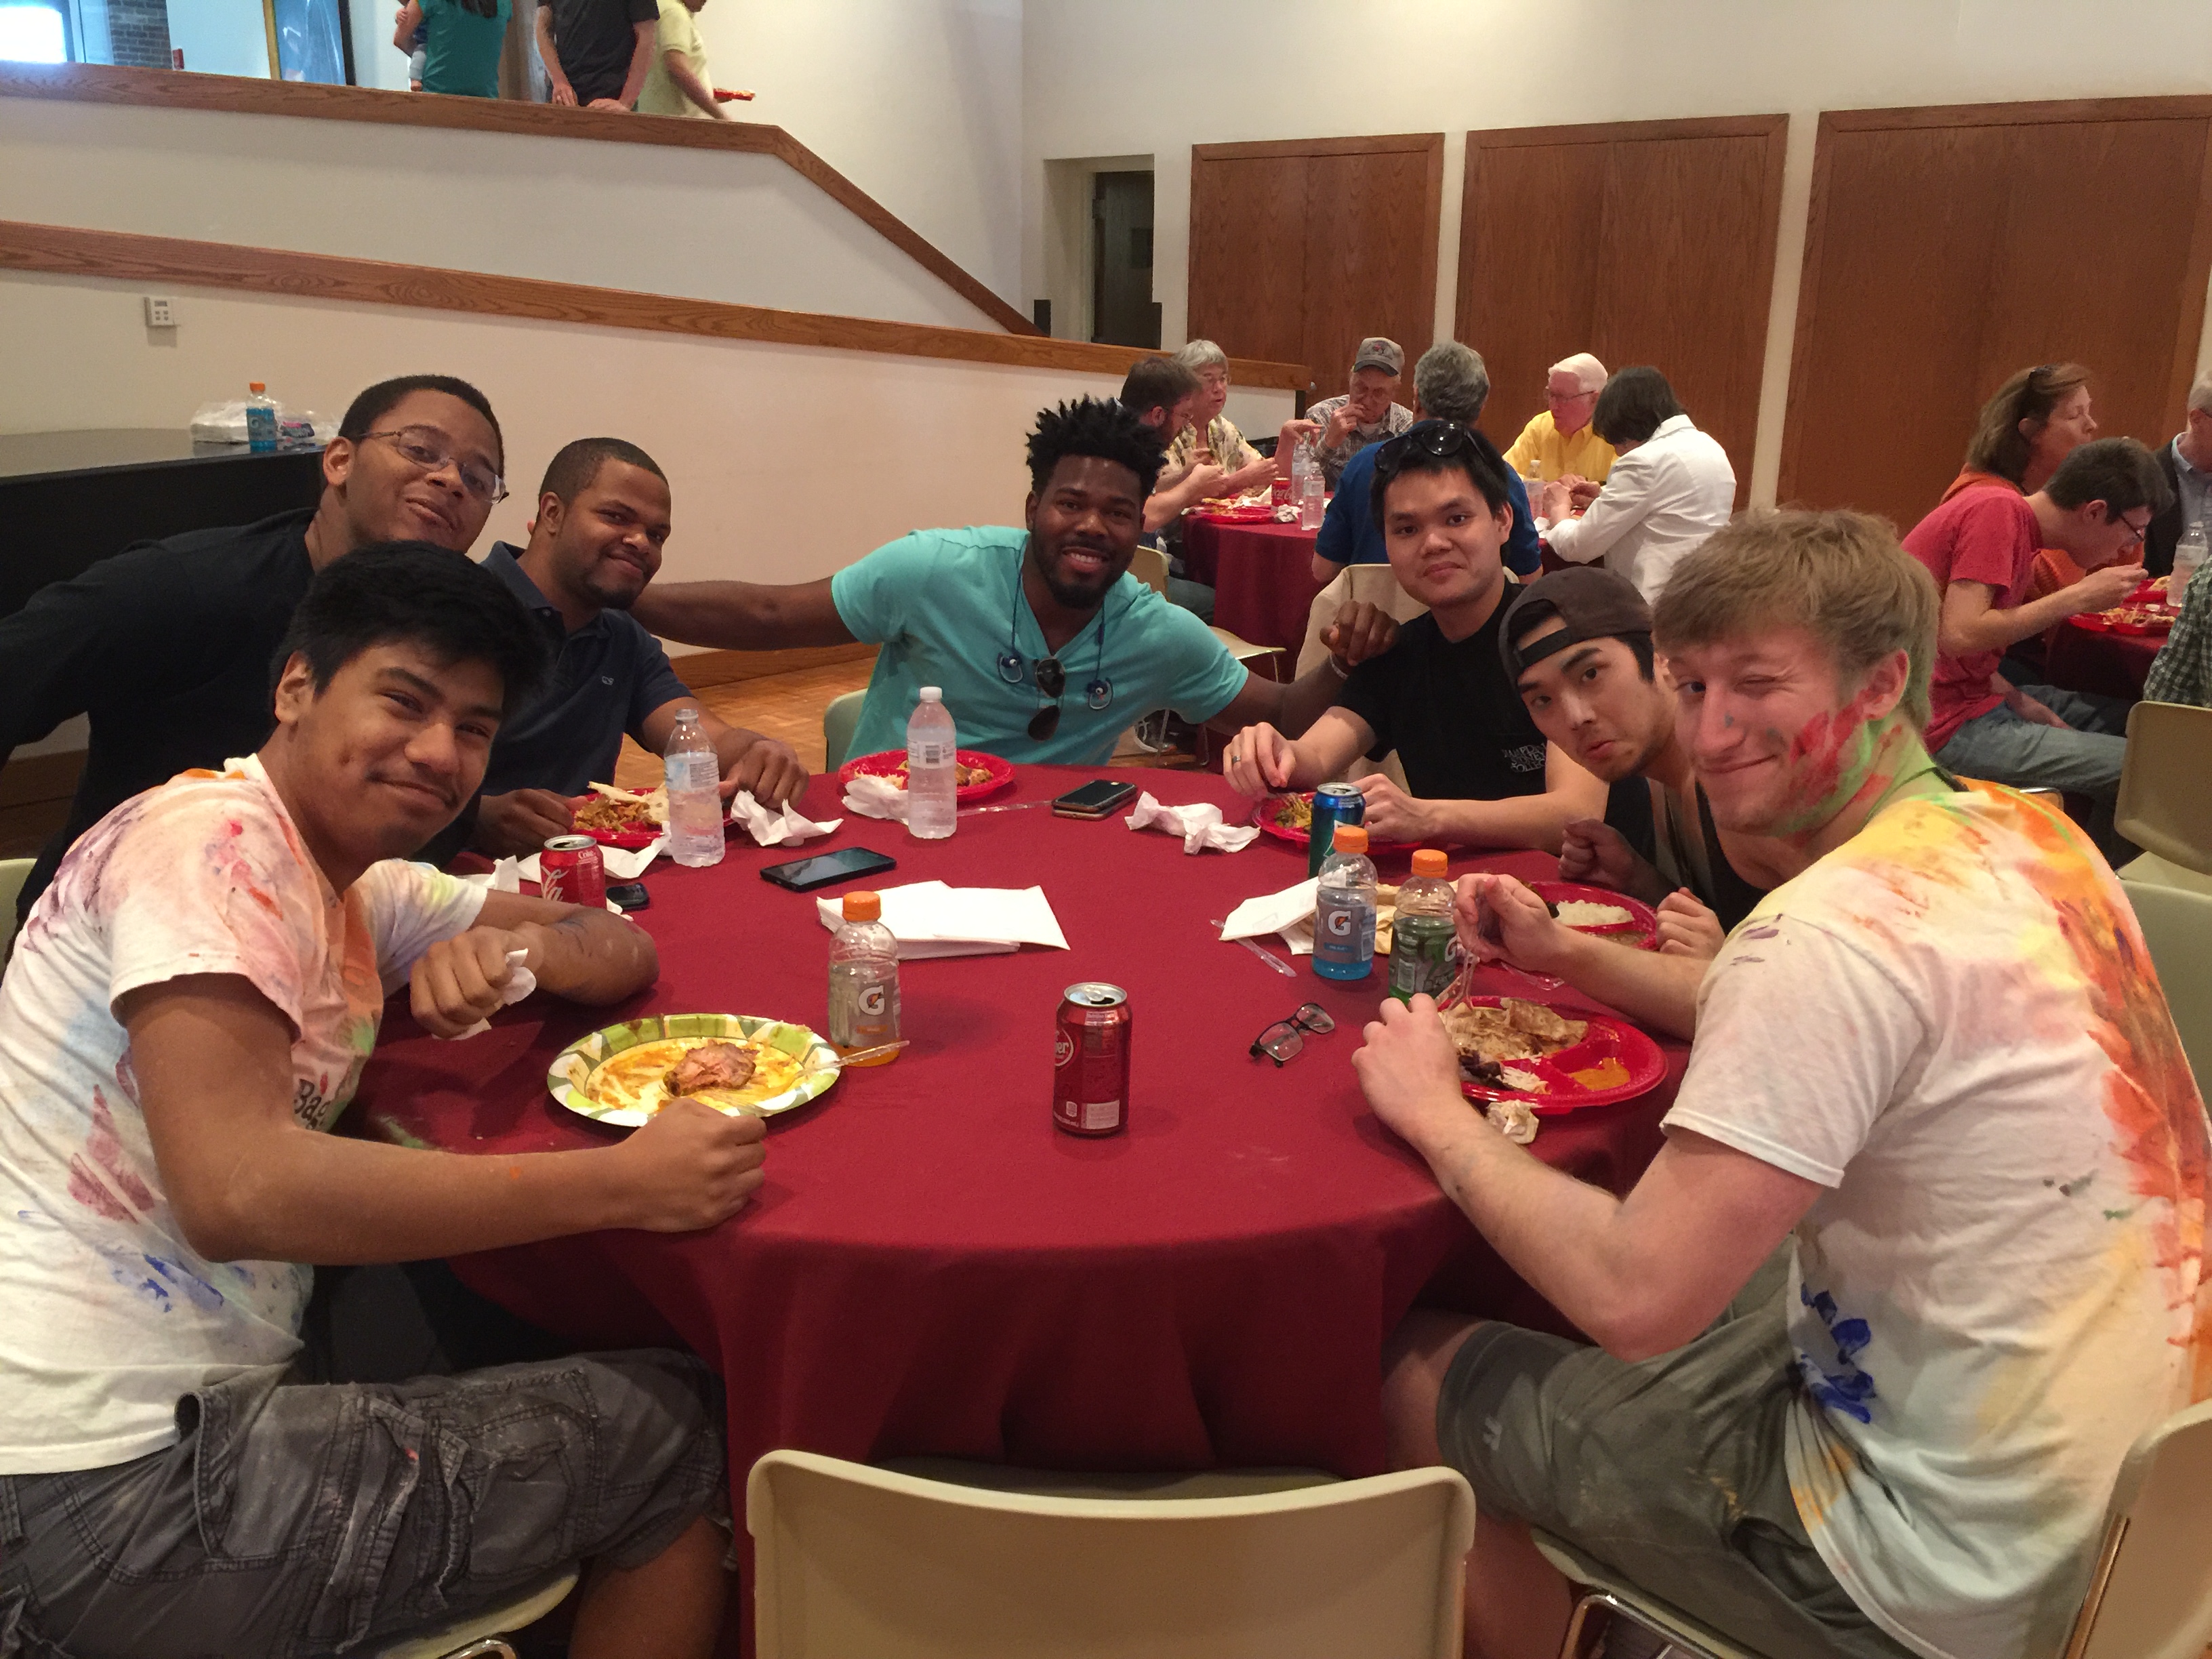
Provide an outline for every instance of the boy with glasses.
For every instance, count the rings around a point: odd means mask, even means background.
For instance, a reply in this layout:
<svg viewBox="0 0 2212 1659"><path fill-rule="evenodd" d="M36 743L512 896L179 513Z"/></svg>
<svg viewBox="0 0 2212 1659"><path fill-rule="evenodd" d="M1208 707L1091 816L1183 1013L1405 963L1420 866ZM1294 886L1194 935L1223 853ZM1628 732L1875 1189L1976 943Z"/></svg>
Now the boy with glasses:
<svg viewBox="0 0 2212 1659"><path fill-rule="evenodd" d="M355 398L322 459L324 487L318 503L244 526L197 532L137 546L40 591L20 612L0 621L0 659L9 670L0 714L0 757L78 714L90 714L91 735L84 769L64 826L42 851L17 902L25 917L73 842L118 804L185 770L254 750L270 731L269 660L313 574L363 544L395 538L428 541L465 556L504 492L502 436L489 402L473 386L446 375L414 375L378 383Z"/></svg>

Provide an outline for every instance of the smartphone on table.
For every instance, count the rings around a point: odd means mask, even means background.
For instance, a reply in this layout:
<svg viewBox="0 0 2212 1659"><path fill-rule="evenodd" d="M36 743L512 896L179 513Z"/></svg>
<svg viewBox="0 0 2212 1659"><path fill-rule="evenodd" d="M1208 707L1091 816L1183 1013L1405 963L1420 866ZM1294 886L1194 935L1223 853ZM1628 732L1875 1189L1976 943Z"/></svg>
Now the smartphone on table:
<svg viewBox="0 0 2212 1659"><path fill-rule="evenodd" d="M1055 798L1050 805L1054 815L1080 818L1103 818L1133 799L1138 791L1133 784L1108 780L1097 780Z"/></svg>
<svg viewBox="0 0 2212 1659"><path fill-rule="evenodd" d="M869 876L896 867L895 859L857 846L761 868L762 878L795 892L805 892L842 881Z"/></svg>

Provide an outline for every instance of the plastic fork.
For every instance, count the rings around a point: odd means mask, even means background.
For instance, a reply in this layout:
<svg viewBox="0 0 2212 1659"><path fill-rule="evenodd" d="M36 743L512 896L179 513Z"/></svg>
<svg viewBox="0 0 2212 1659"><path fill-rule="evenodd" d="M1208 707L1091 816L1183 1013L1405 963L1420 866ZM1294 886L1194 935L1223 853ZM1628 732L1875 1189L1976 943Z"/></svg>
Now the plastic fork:
<svg viewBox="0 0 2212 1659"><path fill-rule="evenodd" d="M1241 939L1231 942L1242 945L1269 966L1284 975L1297 978L1297 969L1250 939ZM1216 919L1209 924L1218 929L1226 925L1225 920Z"/></svg>

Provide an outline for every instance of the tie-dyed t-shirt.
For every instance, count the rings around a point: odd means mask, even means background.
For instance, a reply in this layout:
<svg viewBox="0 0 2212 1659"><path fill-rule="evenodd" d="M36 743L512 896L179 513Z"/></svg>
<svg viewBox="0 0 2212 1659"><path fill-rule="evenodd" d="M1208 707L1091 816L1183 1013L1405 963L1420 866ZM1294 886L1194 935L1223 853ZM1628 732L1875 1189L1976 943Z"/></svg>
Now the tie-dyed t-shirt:
<svg viewBox="0 0 2212 1659"><path fill-rule="evenodd" d="M179 1398L242 1368L289 1360L313 1276L307 1267L270 1261L209 1262L190 1247L167 1202L140 1105L125 1031L111 1010L125 992L191 975L243 975L293 1024L294 1114L310 1128L327 1130L348 1102L374 1042L385 998L428 946L472 925L483 890L417 864L380 862L339 896L313 862L257 757L189 775L125 802L77 842L26 923L0 988L0 1474L106 1468L173 1443Z"/></svg>
<svg viewBox="0 0 2212 1659"><path fill-rule="evenodd" d="M2206 1118L2136 923L2114 875L2063 813L2007 790L1978 787L1890 805L1851 841L1768 896L1729 937L1703 984L1692 1061L1668 1127L1689 1128L1827 1188L1796 1228L1789 1316L1802 1386L1788 1422L1787 1468L1800 1517L1838 1581L1875 1624L1919 1653L1956 1659L2012 1659L2058 1652L2087 1579L2115 1473L2138 1433L2212 1390L2212 1285L2202 1277L2208 1142Z"/></svg>

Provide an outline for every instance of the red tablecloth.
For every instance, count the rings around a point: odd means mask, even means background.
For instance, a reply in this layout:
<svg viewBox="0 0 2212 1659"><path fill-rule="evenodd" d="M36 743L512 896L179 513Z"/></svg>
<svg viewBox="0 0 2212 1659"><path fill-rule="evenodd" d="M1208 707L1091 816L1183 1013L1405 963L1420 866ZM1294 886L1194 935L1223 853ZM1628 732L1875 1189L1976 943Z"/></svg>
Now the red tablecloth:
<svg viewBox="0 0 2212 1659"><path fill-rule="evenodd" d="M1227 523L1194 514L1182 520L1183 556L1188 579L1216 589L1215 623L1253 643L1279 646L1286 652L1285 678L1304 642L1312 601L1325 584L1315 580L1310 569L1316 534L1292 525Z"/></svg>
<svg viewBox="0 0 2212 1659"><path fill-rule="evenodd" d="M1275 972L1210 924L1241 900L1302 879L1304 854L1267 836L1240 854L1188 856L1164 834L1054 817L1042 808L965 817L950 842L916 843L898 826L850 817L829 846L871 846L900 860L881 885L937 878L961 885L1044 886L1072 949L907 963L902 977L907 1051L892 1066L853 1072L816 1103L772 1121L767 1187L746 1212L704 1236L602 1233L459 1260L462 1278L516 1312L571 1338L607 1346L684 1340L726 1381L733 1489L763 1451L792 1446L859 1460L930 1453L1074 1469L1297 1464L1358 1477L1383 1468L1378 1359L1384 1339L1418 1298L1556 1328L1556 1316L1500 1264L1410 1152L1367 1112L1348 1062L1382 991L1379 978L1352 988ZM653 868L646 924L660 950L660 982L634 1005L589 1012L534 999L495 1018L492 1031L462 1042L428 1040L396 999L358 1096L369 1129L394 1139L485 1153L608 1145L617 1136L554 1104L542 1079L558 1048L595 1025L651 1011L768 1012L822 1027L829 939L813 902L757 879L757 867L791 856L738 839L715 869ZM1048 1121L1053 1018L1062 987L1096 977L1128 988L1134 1019L1130 1129L1110 1139L1072 1139ZM1546 1121L1534 1150L1578 1176L1623 1191L1655 1153L1686 1051L1669 1043L1668 1079L1644 1099ZM1280 1071L1246 1053L1258 1030L1311 999L1340 1021ZM1237 802L1218 776L1161 771L1144 784L1168 801ZM1086 775L1025 766L1000 800L1044 799ZM1548 876L1548 856L1492 855L1480 866ZM823 817L837 810L831 787L817 779L805 809Z"/></svg>
<svg viewBox="0 0 2212 1659"><path fill-rule="evenodd" d="M2046 659L2051 684L2069 690L2129 699L2140 699L2153 661L2166 639L2166 635L2127 635L2081 627L2071 619L2058 628Z"/></svg>

